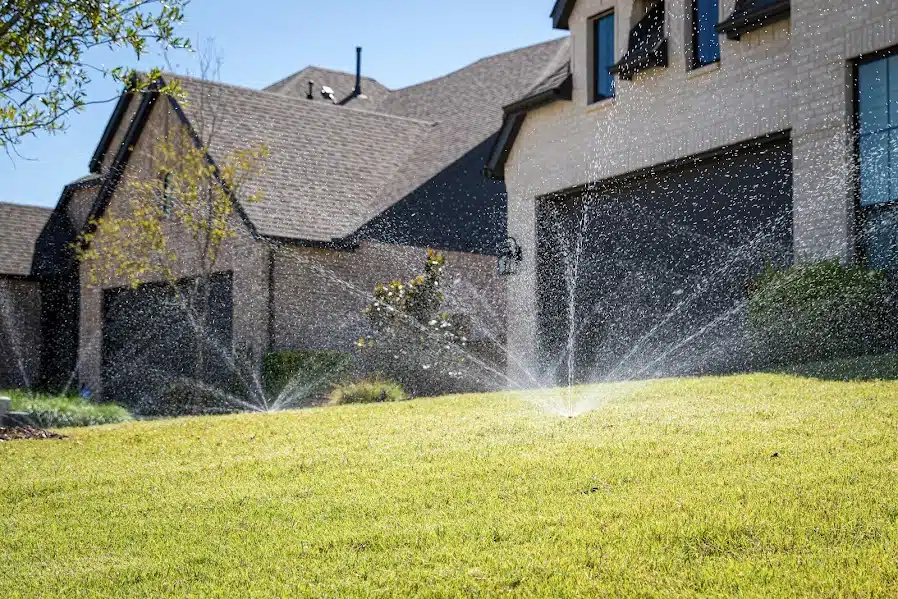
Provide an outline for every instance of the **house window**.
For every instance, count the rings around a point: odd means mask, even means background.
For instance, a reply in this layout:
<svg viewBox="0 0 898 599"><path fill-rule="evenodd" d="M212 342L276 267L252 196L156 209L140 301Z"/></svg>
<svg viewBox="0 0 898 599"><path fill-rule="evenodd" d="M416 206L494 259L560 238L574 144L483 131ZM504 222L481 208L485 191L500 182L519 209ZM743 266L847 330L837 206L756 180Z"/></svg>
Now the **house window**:
<svg viewBox="0 0 898 599"><path fill-rule="evenodd" d="M614 13L610 11L592 20L593 30L594 67L593 76L593 88L592 101L594 102L614 97L615 85L614 78L610 70L615 61L614 26Z"/></svg>
<svg viewBox="0 0 898 599"><path fill-rule="evenodd" d="M698 68L720 61L720 43L716 29L719 13L718 0L692 0L692 68Z"/></svg>
<svg viewBox="0 0 898 599"><path fill-rule="evenodd" d="M165 216L171 216L173 205L173 176L171 172L166 172L163 176L163 181L161 203L162 211Z"/></svg>
<svg viewBox="0 0 898 599"><path fill-rule="evenodd" d="M859 200L861 215L861 240L869 265L875 268L898 266L898 54L859 64L857 71L857 114L859 161Z"/></svg>

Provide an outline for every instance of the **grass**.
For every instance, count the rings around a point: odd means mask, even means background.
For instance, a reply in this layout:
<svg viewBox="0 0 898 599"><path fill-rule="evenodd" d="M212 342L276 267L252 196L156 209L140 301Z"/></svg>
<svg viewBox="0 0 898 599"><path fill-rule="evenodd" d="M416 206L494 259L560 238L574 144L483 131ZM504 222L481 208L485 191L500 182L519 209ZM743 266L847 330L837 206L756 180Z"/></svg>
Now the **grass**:
<svg viewBox="0 0 898 599"><path fill-rule="evenodd" d="M0 396L11 397L13 411L28 412L36 425L43 427L77 427L124 422L131 419L129 412L122 407L112 404L97 404L79 397L65 396L52 396L25 391L0 391Z"/></svg>
<svg viewBox="0 0 898 599"><path fill-rule="evenodd" d="M0 447L0 597L152 597L539 596L895 597L898 593L898 382L834 382L773 373L720 378L663 380L641 385L581 388L581 395L610 399L597 410L576 419L557 418L534 407L554 391L463 396L277 413L157 420L65 431L70 440L9 442Z"/></svg>

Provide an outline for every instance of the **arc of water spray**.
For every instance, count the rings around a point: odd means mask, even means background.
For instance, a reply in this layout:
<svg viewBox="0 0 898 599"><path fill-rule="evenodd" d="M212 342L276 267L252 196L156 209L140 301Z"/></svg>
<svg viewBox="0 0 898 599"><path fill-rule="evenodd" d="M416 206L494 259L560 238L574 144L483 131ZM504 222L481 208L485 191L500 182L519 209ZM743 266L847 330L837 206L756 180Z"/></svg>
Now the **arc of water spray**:
<svg viewBox="0 0 898 599"><path fill-rule="evenodd" d="M757 233L747 242L737 247L734 251L734 255L721 266L708 275L703 276L698 285L643 336L607 375L606 380L612 379L618 372L655 334L660 329L708 289L714 279L725 273L742 259L748 251L754 247L759 241L769 236L784 216L780 216L767 224L771 231L765 231L764 225L756 229Z"/></svg>

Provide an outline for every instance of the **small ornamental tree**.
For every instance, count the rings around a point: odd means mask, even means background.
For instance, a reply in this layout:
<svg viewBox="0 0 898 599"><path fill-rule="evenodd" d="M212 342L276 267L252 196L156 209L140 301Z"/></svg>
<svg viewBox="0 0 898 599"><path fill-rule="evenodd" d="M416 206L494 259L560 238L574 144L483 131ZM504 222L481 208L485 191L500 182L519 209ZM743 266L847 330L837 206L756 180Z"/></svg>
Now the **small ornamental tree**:
<svg viewBox="0 0 898 599"><path fill-rule="evenodd" d="M137 176L127 182L124 190L129 206L113 214L108 213L91 221L78 246L79 259L88 263L91 282L97 284L123 280L133 288L146 281L174 281L180 276L193 276L204 280L215 272L224 244L240 232L235 196L247 203L257 202L261 196L259 192L248 188L248 184L262 172L269 149L263 145L237 149L217 157L215 164L210 160L205 146L196 144L186 131L180 130L162 139L153 147L153 177ZM191 242L192 252L176 251L170 246L172 233Z"/></svg>
<svg viewBox="0 0 898 599"><path fill-rule="evenodd" d="M397 280L375 286L372 301L364 308L363 313L372 326L373 333L367 337L360 338L358 344L375 362L376 369L398 379L410 388L421 391L422 381L430 379L424 386L434 385L433 378L459 379L462 375L465 359L464 347L469 343L470 327L463 315L446 313L443 309L445 298L441 285L446 259L440 252L428 249L423 272L406 282ZM428 387L427 392L438 390Z"/></svg>

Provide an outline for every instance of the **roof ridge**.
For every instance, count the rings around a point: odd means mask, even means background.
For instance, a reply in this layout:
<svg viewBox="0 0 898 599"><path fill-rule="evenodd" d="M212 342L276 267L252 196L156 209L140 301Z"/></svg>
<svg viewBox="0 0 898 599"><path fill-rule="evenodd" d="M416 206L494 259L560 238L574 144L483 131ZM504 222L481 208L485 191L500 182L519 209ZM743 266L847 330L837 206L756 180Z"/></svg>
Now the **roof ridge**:
<svg viewBox="0 0 898 599"><path fill-rule="evenodd" d="M312 64L307 64L306 66L268 85L260 91L267 91L268 89L295 77L300 73L308 69L312 68L339 74L355 77L355 73L332 68L319 66ZM360 75L362 79L366 79L376 83L388 91L394 91L382 83L376 78L364 75Z"/></svg>
<svg viewBox="0 0 898 599"><path fill-rule="evenodd" d="M406 86L391 90L393 93L407 90L432 83L449 77L483 62L504 56L523 51L558 42L567 39L571 35L566 35L513 49L482 57L461 67L437 77Z"/></svg>
<svg viewBox="0 0 898 599"><path fill-rule="evenodd" d="M43 211L52 212L55 208L33 204L23 203L11 201L0 201L0 206L13 206L17 208L30 209L38 210Z"/></svg>
<svg viewBox="0 0 898 599"><path fill-rule="evenodd" d="M298 105L323 109L331 109L347 110L368 115L374 115L418 123L423 125L434 126L437 122L370 110L361 109L346 105L342 105L324 102L315 102L296 96L265 90L261 90L224 82L207 80L187 75L181 75L169 72L162 73L163 81L166 76L194 81L198 83L229 88L275 98L286 103L294 103Z"/></svg>

